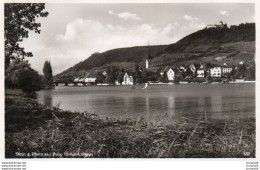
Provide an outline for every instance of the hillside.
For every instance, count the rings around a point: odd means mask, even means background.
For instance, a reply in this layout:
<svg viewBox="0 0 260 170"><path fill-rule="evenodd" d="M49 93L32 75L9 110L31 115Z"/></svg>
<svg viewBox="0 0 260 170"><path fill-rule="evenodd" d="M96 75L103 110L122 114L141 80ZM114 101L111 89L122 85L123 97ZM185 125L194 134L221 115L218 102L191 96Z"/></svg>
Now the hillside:
<svg viewBox="0 0 260 170"><path fill-rule="evenodd" d="M104 69L108 66L113 66L111 65L121 68L133 68L135 64L144 63L147 56L148 47L146 46L138 46L140 47L136 47L122 48L110 50L102 53L97 53L93 54L88 58L72 67L57 75L56 78L68 77L76 75L86 71ZM160 45L156 46L151 46L149 47L150 55L153 56L157 54L159 52L163 50L169 46L163 45Z"/></svg>
<svg viewBox="0 0 260 170"><path fill-rule="evenodd" d="M173 44L167 45L150 46L149 48L151 59L151 67L163 67L167 65L187 65L191 63L199 63L208 62L214 64L222 64L225 62L232 64L236 64L242 60L249 62L254 61L255 47L255 23L239 24L241 25L227 27L227 25L222 23L222 25L215 25L214 27L202 29L187 36ZM109 66L115 66L115 67L133 70L134 66L137 64L142 67L144 67L145 60L147 57L147 46L139 46L141 47L120 48L111 50L101 53L95 53L85 60L55 76L56 79L71 78L82 75L88 72L94 72L105 69Z"/></svg>

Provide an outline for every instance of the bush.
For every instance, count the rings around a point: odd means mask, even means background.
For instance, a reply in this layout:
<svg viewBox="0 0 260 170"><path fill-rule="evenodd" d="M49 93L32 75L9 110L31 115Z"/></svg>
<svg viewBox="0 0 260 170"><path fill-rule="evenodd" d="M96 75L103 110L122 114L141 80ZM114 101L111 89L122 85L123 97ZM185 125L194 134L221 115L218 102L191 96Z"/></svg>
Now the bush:
<svg viewBox="0 0 260 170"><path fill-rule="evenodd" d="M23 92L28 93L39 90L40 88L40 82L41 84L40 76L37 71L33 70L30 66L27 60L13 60L9 67L8 67L6 71L6 75L5 82L6 88L18 88L22 89Z"/></svg>
<svg viewBox="0 0 260 170"><path fill-rule="evenodd" d="M40 82L41 82L39 74L34 70L30 69L26 69L28 70L19 70L17 73L17 80L16 84L17 84L19 88L21 88L23 92L27 93L39 90L40 88Z"/></svg>

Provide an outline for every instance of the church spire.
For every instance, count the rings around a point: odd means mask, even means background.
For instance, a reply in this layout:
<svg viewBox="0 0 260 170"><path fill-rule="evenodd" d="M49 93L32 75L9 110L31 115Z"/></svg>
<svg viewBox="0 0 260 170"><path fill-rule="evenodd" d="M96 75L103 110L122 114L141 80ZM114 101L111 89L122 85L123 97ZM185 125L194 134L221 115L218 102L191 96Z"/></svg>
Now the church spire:
<svg viewBox="0 0 260 170"><path fill-rule="evenodd" d="M150 68L149 67L150 62L151 60L150 55L149 42L148 40L147 53L146 65L146 69Z"/></svg>

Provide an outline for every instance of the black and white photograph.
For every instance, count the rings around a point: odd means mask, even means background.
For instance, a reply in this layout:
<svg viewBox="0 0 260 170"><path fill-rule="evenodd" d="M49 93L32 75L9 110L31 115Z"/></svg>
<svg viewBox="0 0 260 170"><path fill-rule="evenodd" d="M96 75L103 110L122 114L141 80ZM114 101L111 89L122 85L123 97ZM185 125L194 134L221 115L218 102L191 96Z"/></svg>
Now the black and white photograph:
<svg viewBox="0 0 260 170"><path fill-rule="evenodd" d="M174 160L178 158L256 158L256 42L255 3L249 3L53 3L3 3L4 15L4 147L4 158L10 160L19 158L40 160L50 158L54 159L63 158L79 159L102 158L170 158Z"/></svg>

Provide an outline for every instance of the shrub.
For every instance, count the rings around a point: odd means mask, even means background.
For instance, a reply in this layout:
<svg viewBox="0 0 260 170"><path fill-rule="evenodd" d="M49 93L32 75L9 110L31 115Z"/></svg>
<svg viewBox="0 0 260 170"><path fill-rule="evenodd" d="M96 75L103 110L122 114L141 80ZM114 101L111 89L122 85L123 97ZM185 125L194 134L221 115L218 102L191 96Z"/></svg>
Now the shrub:
<svg viewBox="0 0 260 170"><path fill-rule="evenodd" d="M27 60L13 60L12 62L6 71L6 76L5 80L6 88L18 88L22 89L22 91L27 93L35 91L40 89L40 82L41 84L40 76L37 71L33 70L30 66Z"/></svg>
<svg viewBox="0 0 260 170"><path fill-rule="evenodd" d="M17 83L18 87L22 89L22 91L27 93L39 90L40 88L40 77L38 73L34 70L30 69L25 69L27 70L19 70L16 74L17 79L16 85Z"/></svg>

